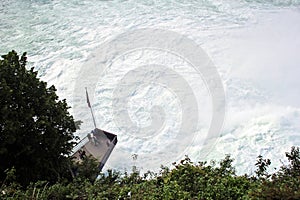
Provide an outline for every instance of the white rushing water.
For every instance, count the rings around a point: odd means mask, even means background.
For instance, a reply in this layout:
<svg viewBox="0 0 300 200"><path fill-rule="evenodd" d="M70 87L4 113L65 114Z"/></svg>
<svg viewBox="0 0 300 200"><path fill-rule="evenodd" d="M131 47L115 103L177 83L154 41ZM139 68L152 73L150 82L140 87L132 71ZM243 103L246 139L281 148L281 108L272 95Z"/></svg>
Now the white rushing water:
<svg viewBox="0 0 300 200"><path fill-rule="evenodd" d="M258 0L254 1L240 0L231 0L217 1L211 0L189 1L141 1L55 0L2 0L0 4L0 53L4 54L13 49L20 53L24 51L28 52L29 64L37 69L42 80L55 85L61 99L65 98L72 107L71 112L76 118L85 121L77 135L83 136L93 127L90 114L83 96L83 104L76 109L77 100L74 96L75 86L78 90L78 77L93 55L96 57L104 42L108 41L122 33L143 28L154 28L172 31L183 35L200 45L214 63L220 75L226 95L226 115L222 130L214 144L208 143L212 147L203 157L204 136L207 132L211 118L210 93L202 79L189 67L189 63L169 53L156 50L144 50L140 52L130 52L114 59L104 73L99 75L95 90L90 91L98 127L117 134L119 141L106 167L121 169L136 165L142 170L157 169L160 164L169 164L180 159L187 153L193 160L206 159L221 159L226 154L230 154L236 159L235 164L239 173L253 173L256 156L260 154L272 160L274 164L280 164L280 159L284 159L284 153L294 145L300 145L300 60L300 0ZM181 146L181 142L176 140L176 133L181 125L182 110L180 102L173 93L162 85L136 83L136 90L132 92L127 107L130 119L141 127L147 127L151 122L149 111L155 105L161 106L165 113L164 126L155 135L135 136L136 130L116 126L112 105L113 100L112 95L116 86L128 71L132 71L137 66L149 64L168 65L184 78L193 90L200 111L198 117L200 122L195 132L187 135L190 141ZM131 154L138 154L137 161L132 160ZM147 76L153 75L149 69ZM83 92L86 85L82 85ZM165 78L162 73L160 78Z"/></svg>

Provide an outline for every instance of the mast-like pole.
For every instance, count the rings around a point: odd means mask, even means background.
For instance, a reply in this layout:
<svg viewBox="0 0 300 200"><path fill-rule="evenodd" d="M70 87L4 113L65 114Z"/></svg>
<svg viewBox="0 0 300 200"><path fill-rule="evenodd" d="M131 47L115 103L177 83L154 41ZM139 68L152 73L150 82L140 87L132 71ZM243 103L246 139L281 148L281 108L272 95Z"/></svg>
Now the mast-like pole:
<svg viewBox="0 0 300 200"><path fill-rule="evenodd" d="M93 120L93 122L96 129L96 126L97 128L96 123L93 111L92 106L91 106L88 94L87 87L85 87L86 91L87 102L88 106L90 109Z"/></svg>

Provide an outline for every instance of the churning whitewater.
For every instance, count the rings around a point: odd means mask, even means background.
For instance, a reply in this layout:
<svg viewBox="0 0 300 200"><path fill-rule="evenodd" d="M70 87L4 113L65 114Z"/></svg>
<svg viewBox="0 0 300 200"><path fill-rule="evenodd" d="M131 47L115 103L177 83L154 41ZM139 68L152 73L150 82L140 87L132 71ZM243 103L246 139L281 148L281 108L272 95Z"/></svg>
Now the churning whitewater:
<svg viewBox="0 0 300 200"><path fill-rule="evenodd" d="M119 141L105 168L125 169L129 170L133 164L143 171L159 169L160 164L167 165L182 158L187 154L194 160L222 159L226 153L236 158L235 165L239 173L252 173L256 157L260 154L271 159L274 165L280 163L284 153L294 145L300 145L300 81L298 77L300 73L300 1L270 0L261 1L233 0L215 1L211 0L193 1L143 1L53 0L33 1L5 0L0 2L0 34L1 42L0 53L4 54L13 49L19 52L28 52L29 66L37 69L42 80L55 85L61 99L66 98L76 119L84 122L81 128L76 134L83 137L94 128L85 97L79 98L75 92L89 85L93 71L87 72L87 77L80 74L90 67L97 67L104 54L111 55L103 62L106 67L100 74L94 74L96 83L89 88L97 125L101 129L117 134ZM226 112L221 131L217 136L207 135L212 120L214 107L211 97L211 91L203 75L198 73L188 60L174 52L145 47L119 54L121 50L112 46L107 52L103 52L103 45L119 39L120 34L147 28L170 31L182 36L184 40L190 40L201 47L213 63L224 88L225 100L224 108ZM189 123L193 128L191 132L180 132L183 123ZM188 97L188 105L181 105L185 94L192 95ZM153 41L162 40L157 35L148 35ZM132 41L123 38L122 45L131 45ZM174 40L169 46L179 46L181 40ZM189 89L182 93L177 89L182 86ZM131 159L134 154L138 154L137 159ZM186 111L197 114L186 115ZM180 82L177 88L175 79ZM165 83L166 78L171 84ZM144 39L136 37L137 41Z"/></svg>

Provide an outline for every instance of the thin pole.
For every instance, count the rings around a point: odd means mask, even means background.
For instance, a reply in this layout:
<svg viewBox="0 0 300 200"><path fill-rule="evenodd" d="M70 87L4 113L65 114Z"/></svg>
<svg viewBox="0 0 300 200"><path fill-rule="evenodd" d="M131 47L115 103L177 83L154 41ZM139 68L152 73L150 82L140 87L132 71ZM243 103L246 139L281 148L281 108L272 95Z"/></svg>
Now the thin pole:
<svg viewBox="0 0 300 200"><path fill-rule="evenodd" d="M93 120L94 125L95 129L97 127L96 124L95 118L93 112L92 107L90 108Z"/></svg>
<svg viewBox="0 0 300 200"><path fill-rule="evenodd" d="M88 94L87 87L85 87L86 91L87 102L88 106L90 109L93 120L93 122L96 129L96 126L97 128L96 123L93 111L92 106L91 106Z"/></svg>

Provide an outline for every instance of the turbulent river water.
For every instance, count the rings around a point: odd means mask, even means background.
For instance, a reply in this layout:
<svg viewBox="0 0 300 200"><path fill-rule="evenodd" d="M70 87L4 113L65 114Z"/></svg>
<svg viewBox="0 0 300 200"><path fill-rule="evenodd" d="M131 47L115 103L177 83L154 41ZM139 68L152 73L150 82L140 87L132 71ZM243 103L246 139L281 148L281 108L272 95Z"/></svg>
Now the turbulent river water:
<svg viewBox="0 0 300 200"><path fill-rule="evenodd" d="M19 52L28 52L29 67L35 67L41 79L55 85L60 98L65 98L72 107L70 111L76 119L84 122L81 128L76 134L82 137L94 127L84 94L84 87L88 87L98 127L117 134L119 141L105 168L125 169L129 170L133 164L143 171L159 169L160 164L167 165L188 155L195 161L200 160L221 159L226 154L231 154L235 159L234 163L239 173L253 173L255 160L259 154L271 159L274 165L280 164L280 158L284 163L284 152L288 151L292 145L300 145L300 56L300 0L207 0L175 1L93 0L1 0L0 5L0 53L4 54L13 49ZM151 43L123 52L120 43L126 47L143 40L143 36L158 44L166 42L170 47L179 47L186 40L193 42L203 49L214 65L222 84L225 97L224 106L225 118L221 120L222 128L216 135L208 135L214 113L213 95L205 74L197 73L185 57L161 48L150 48ZM171 35L156 34L150 30L163 30L178 34L182 39L172 41ZM136 38L127 39L126 34L137 30ZM104 63L106 67L103 71L91 71ZM186 56L192 55L194 49L185 47ZM146 34L138 34L145 28L149 30ZM83 95L78 96L77 91L83 91ZM137 159L133 159L132 154L138 154ZM108 50L103 47L108 44ZM120 37L125 32L125 37Z"/></svg>

